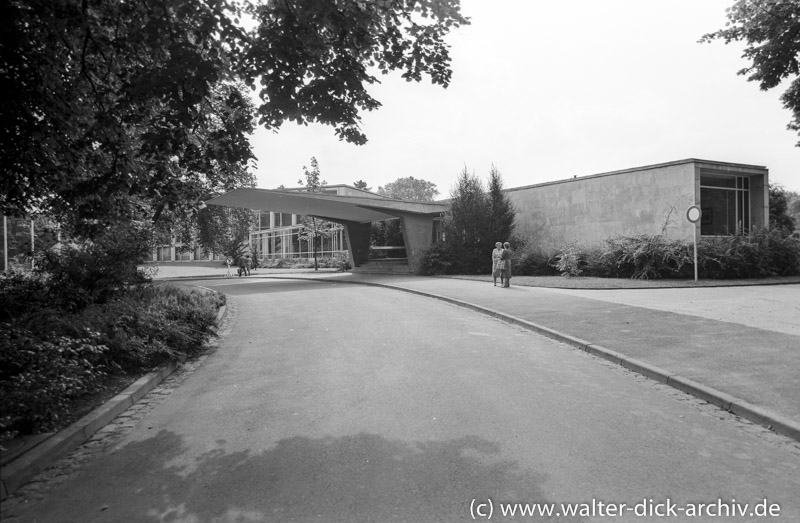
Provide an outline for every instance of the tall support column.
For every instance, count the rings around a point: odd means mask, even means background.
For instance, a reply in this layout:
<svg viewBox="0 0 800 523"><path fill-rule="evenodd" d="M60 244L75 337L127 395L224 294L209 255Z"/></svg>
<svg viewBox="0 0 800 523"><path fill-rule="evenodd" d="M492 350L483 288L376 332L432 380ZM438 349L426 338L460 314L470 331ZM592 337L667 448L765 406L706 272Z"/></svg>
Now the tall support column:
<svg viewBox="0 0 800 523"><path fill-rule="evenodd" d="M343 225L346 236L348 248L353 266L358 267L367 261L369 255L370 239L370 233L371 223L364 223L345 221L339 221Z"/></svg>
<svg viewBox="0 0 800 523"><path fill-rule="evenodd" d="M421 266L422 256L427 249L431 246L433 239L433 217L429 215L398 213L402 222L402 229L403 235L409 267L412 273L417 274L421 272Z"/></svg>

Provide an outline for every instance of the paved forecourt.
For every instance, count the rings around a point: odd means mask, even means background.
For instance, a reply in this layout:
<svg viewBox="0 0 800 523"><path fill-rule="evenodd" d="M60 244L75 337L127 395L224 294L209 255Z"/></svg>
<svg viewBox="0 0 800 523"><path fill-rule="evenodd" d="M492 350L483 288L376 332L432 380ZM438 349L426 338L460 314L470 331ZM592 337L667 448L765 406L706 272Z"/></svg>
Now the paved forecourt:
<svg viewBox="0 0 800 523"><path fill-rule="evenodd" d="M796 427L800 425L800 318L800 284L733 288L640 289L625 291L572 291L516 286L506 290L484 282L446 278L344 275L338 279L393 286L459 300L539 325L657 367L669 374L676 374L776 414ZM759 300L764 305L760 310L746 304ZM737 314L731 303L738 303L745 312ZM715 317L733 320L710 319Z"/></svg>
<svg viewBox="0 0 800 523"><path fill-rule="evenodd" d="M779 521L800 519L800 444L740 420L679 391L535 333L443 301L383 288L264 278L199 281L228 295L231 322L216 351L121 439L35 503L19 506L18 521L331 521L470 521L493 506L496 521L530 521L531 517L500 517L521 503L535 504L563 521L591 521L590 511L614 509L614 521L639 521L637 511L702 511L695 521L718 521L714 514L744 510L747 520L762 507L780 511ZM568 517L562 503L577 504L578 514Z"/></svg>

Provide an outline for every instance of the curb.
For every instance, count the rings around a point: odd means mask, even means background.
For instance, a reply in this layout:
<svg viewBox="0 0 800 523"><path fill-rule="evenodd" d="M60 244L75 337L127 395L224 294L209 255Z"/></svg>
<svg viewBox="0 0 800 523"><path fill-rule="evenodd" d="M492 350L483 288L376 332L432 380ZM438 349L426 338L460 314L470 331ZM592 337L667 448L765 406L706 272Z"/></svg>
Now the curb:
<svg viewBox="0 0 800 523"><path fill-rule="evenodd" d="M0 473L0 499L4 500L11 494L49 466L82 444L137 402L166 378L178 369L180 362L172 362L157 370L146 374L110 400L71 425L47 438L3 467ZM227 313L227 306L222 306L217 313L217 325L219 325Z"/></svg>
<svg viewBox="0 0 800 523"><path fill-rule="evenodd" d="M66 428L56 433L3 467L1 478L2 499L4 499L54 462L69 453L90 438L98 431L135 403L178 368L178 362L173 362L158 370L145 375L109 401Z"/></svg>
<svg viewBox="0 0 800 523"><path fill-rule="evenodd" d="M325 281L346 284L354 284L387 288L436 299L488 315L517 326L527 329L621 366L646 377L660 382L762 426L766 428L800 442L800 423L786 417L769 409L757 406L726 393L701 384L690 379L595 344L493 309L453 298L414 289L410 289L383 283L347 281L318 278L303 278L302 280Z"/></svg>

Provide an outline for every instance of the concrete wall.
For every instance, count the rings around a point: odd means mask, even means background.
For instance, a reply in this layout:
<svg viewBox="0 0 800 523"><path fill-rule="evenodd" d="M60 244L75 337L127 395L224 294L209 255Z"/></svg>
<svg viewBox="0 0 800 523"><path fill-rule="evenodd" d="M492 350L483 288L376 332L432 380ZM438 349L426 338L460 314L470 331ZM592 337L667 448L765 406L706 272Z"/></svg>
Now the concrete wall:
<svg viewBox="0 0 800 523"><path fill-rule="evenodd" d="M693 227L685 218L686 209L695 203L696 174L694 162L676 162L674 163L613 172L512 189L507 192L517 211L517 235L526 237L545 248L557 248L572 242L593 244L615 235L658 234L667 224L667 235L671 238L692 239Z"/></svg>

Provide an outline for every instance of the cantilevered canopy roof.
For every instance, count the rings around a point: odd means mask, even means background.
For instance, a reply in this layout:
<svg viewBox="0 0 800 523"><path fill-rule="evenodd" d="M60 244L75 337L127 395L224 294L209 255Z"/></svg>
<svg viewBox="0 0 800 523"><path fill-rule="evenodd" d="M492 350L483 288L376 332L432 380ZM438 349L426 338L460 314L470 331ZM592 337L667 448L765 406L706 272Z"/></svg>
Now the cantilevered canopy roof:
<svg viewBox="0 0 800 523"><path fill-rule="evenodd" d="M448 206L437 203L423 203L376 197L345 196L326 194L283 191L249 188L239 188L205 202L207 204L313 216L333 221L368 222L393 218L406 214L434 215L444 212Z"/></svg>

